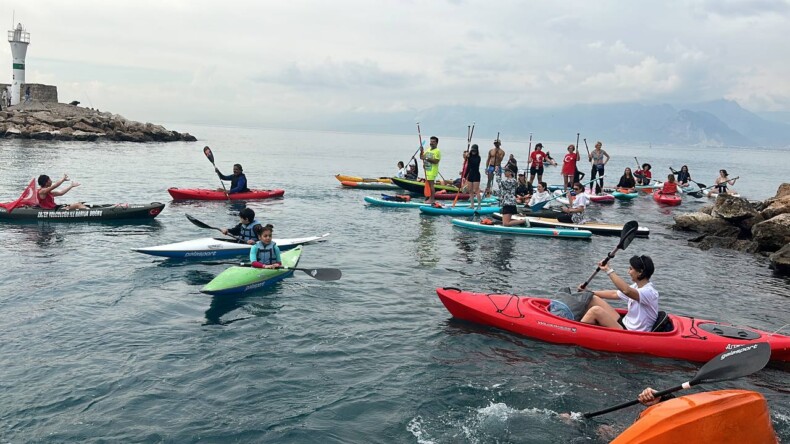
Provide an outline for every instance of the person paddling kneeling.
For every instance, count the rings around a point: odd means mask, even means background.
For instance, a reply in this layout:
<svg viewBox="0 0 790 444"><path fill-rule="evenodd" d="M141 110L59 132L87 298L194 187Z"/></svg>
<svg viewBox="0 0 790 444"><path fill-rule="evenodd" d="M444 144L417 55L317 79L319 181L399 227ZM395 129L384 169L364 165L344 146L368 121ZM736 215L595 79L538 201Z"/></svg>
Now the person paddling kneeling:
<svg viewBox="0 0 790 444"><path fill-rule="evenodd" d="M594 291L586 312L580 322L612 328L623 329L633 331L651 331L658 315L658 309L659 293L654 287L650 279L655 270L652 259L647 255L630 257L628 275L634 283L630 286L607 265L599 263L599 268L606 273L617 289L613 290L598 290ZM603 299L619 300L628 301L628 311L622 318L618 312Z"/></svg>

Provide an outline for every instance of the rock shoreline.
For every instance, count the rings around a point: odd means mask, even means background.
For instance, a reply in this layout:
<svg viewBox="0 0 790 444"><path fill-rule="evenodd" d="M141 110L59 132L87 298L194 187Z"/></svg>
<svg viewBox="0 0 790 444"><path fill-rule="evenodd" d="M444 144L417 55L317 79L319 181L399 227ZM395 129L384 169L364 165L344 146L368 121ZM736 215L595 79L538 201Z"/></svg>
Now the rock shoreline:
<svg viewBox="0 0 790 444"><path fill-rule="evenodd" d="M68 104L35 102L31 104L20 104L0 111L0 137L26 139L70 141L103 141L136 142L140 143L151 142L196 141L195 137L188 133L181 133L169 130L160 125L131 121L119 115Z"/></svg>
<svg viewBox="0 0 790 444"><path fill-rule="evenodd" d="M688 241L705 250L715 247L725 248L768 256L771 268L782 274L790 274L790 183L783 183L779 187L775 196L764 201L751 202L742 198L724 195L718 196L714 204L703 208L699 212L680 214L674 217L675 224L673 229L696 232L700 234Z"/></svg>

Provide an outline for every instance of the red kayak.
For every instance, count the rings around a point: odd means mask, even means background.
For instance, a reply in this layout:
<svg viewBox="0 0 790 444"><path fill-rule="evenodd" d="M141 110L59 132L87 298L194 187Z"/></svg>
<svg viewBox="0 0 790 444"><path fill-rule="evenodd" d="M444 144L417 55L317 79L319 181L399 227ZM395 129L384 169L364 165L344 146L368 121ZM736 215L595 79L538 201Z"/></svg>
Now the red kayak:
<svg viewBox="0 0 790 444"><path fill-rule="evenodd" d="M675 194L664 194L659 190L653 191L653 199L660 204L671 206L676 206L681 205L682 199L679 195Z"/></svg>
<svg viewBox="0 0 790 444"><path fill-rule="evenodd" d="M592 202L601 203L612 203L616 200L613 194L607 193L595 194L593 190L587 188L587 193L589 198Z"/></svg>
<svg viewBox="0 0 790 444"><path fill-rule="evenodd" d="M169 188L168 191L174 200L227 200L228 196L232 200L241 200L264 199L280 197L284 196L284 190L280 189L268 190L251 190L248 192L236 193L227 195L222 191L203 189Z"/></svg>
<svg viewBox="0 0 790 444"><path fill-rule="evenodd" d="M771 361L790 362L790 337L744 327L738 327L712 321L669 314L661 332L643 332L620 330L582 323L553 315L548 311L549 299L503 294L490 294L466 292L455 288L437 288L437 294L447 309L454 317L471 322L495 327L548 342L575 345L591 349L611 352L647 354L661 357L706 362L727 350L737 353L737 348L766 341L771 347ZM623 315L626 310L617 310Z"/></svg>

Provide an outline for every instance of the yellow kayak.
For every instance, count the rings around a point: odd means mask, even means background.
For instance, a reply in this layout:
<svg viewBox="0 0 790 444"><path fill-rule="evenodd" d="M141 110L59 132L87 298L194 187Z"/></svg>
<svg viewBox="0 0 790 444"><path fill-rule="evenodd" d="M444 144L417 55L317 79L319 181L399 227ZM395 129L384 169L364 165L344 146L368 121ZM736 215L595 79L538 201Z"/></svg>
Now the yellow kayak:
<svg viewBox="0 0 790 444"><path fill-rule="evenodd" d="M393 183L389 177L369 178L365 178L356 176L352 176L337 174L335 176L338 181L343 182L356 182L379 183L388 183L386 184Z"/></svg>

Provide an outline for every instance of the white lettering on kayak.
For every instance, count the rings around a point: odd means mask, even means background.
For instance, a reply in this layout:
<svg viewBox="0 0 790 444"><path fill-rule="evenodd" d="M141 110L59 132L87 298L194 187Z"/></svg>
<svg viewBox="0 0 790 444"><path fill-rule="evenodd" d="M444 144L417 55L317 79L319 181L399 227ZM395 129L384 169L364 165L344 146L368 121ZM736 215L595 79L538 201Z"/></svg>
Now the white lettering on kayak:
<svg viewBox="0 0 790 444"><path fill-rule="evenodd" d="M39 211L37 214L37 218L42 219L67 218L94 217L102 217L103 213L103 210L72 210L68 211Z"/></svg>
<svg viewBox="0 0 790 444"><path fill-rule="evenodd" d="M757 348L757 344L749 346L747 346L738 348L732 351L722 354L720 360L723 360L733 355L741 354L750 350L755 349Z"/></svg>
<svg viewBox="0 0 790 444"><path fill-rule="evenodd" d="M575 333L577 329L574 327L562 326L554 324L548 323L547 322L538 320L537 323L539 325L555 328Z"/></svg>
<svg viewBox="0 0 790 444"><path fill-rule="evenodd" d="M212 256L216 255L216 251L195 251L191 252L184 253L184 257L203 257Z"/></svg>

